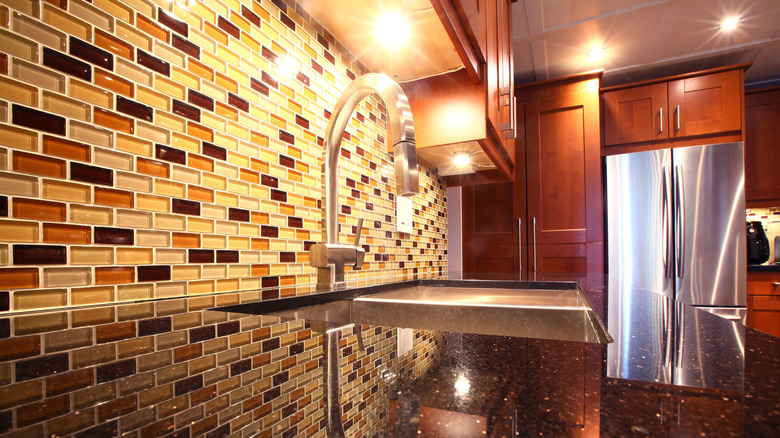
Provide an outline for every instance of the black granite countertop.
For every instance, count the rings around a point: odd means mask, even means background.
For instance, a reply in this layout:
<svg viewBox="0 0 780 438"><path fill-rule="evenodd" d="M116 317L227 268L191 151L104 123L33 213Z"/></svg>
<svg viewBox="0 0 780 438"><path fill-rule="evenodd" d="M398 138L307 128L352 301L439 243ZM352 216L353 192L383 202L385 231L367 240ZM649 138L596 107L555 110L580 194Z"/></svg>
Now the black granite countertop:
<svg viewBox="0 0 780 438"><path fill-rule="evenodd" d="M12 315L0 320L0 432L13 436L202 436L310 436L325 433L323 331L339 331L340 406L347 436L406 436L420 430L425 435L452 436L455 429L463 436L568 436L572 435L635 436L699 435L718 436L777 436L780 431L780 339L646 291L636 291L629 300L610 301L607 289L585 290L585 296L615 341L608 344L577 341L438 331L430 328L414 329L412 350L398 356L397 343L406 335L397 327L360 324L342 326L267 314L288 308L348 300L357 296L398 287L364 284L348 290L315 295L306 287L236 293ZM479 285L497 288L529 287L521 283L487 282Z"/></svg>

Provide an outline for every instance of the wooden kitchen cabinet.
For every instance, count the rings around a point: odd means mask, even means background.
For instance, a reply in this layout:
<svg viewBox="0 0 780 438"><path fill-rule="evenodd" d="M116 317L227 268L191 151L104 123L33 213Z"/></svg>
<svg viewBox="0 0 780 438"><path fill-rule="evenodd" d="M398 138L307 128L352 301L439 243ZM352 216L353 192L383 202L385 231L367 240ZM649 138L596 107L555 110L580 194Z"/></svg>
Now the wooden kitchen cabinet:
<svg viewBox="0 0 780 438"><path fill-rule="evenodd" d="M780 338L780 271L747 271L747 325L756 329Z"/></svg>
<svg viewBox="0 0 780 438"><path fill-rule="evenodd" d="M463 63L465 68L455 72L403 83L401 85L409 100L414 119L418 148L443 147L452 149L453 154L464 144L478 144L505 179L512 180L515 150L511 141L515 135L513 87L513 59L511 41L511 13L509 0L432 0L431 2Z"/></svg>
<svg viewBox="0 0 780 438"><path fill-rule="evenodd" d="M620 153L696 144L742 141L744 71L750 64L738 65L633 84L602 88L604 115L604 136L605 154Z"/></svg>
<svg viewBox="0 0 780 438"><path fill-rule="evenodd" d="M780 161L780 146L777 141L780 136L780 88L769 89L746 92L745 99L745 192L746 204L747 208L764 207L773 207L780 204L780 173L775 169Z"/></svg>

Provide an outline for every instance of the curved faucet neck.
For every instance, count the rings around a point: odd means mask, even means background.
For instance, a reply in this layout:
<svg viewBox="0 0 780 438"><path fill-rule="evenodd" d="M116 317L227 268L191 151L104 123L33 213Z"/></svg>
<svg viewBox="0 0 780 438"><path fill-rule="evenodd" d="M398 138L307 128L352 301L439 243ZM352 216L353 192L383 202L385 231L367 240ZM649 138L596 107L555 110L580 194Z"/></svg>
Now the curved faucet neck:
<svg viewBox="0 0 780 438"><path fill-rule="evenodd" d="M399 85L384 74L370 73L359 77L347 87L339 98L332 112L325 134L322 180L323 193L322 204L324 241L329 244L338 244L338 178L340 145L344 132L353 112L362 99L373 93L378 93L387 107L389 136L394 149L397 193L408 197L419 192L416 154L414 145L415 139L413 121L408 99Z"/></svg>

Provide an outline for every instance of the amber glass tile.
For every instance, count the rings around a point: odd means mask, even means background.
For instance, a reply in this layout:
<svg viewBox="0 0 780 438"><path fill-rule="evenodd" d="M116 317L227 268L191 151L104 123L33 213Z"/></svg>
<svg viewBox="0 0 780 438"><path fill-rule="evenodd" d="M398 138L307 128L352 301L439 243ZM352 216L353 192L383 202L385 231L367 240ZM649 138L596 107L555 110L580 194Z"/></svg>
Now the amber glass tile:
<svg viewBox="0 0 780 438"><path fill-rule="evenodd" d="M98 244L119 245L134 245L134 232L132 229L120 228L98 227L94 227L94 243Z"/></svg>
<svg viewBox="0 0 780 438"><path fill-rule="evenodd" d="M214 171L214 162L212 159L192 154L189 154L189 162L188 166L192 168L212 172Z"/></svg>
<svg viewBox="0 0 780 438"><path fill-rule="evenodd" d="M100 29L95 29L95 34L94 38L95 44L103 49L132 61L134 58L134 50L132 45Z"/></svg>
<svg viewBox="0 0 780 438"><path fill-rule="evenodd" d="M38 103L38 89L21 82L10 79L0 77L0 98L2 98L18 102L27 105L36 106Z"/></svg>
<svg viewBox="0 0 780 438"><path fill-rule="evenodd" d="M92 78L92 69L90 65L74 58L51 49L44 46L43 63L46 66L62 72L79 78L89 82Z"/></svg>
<svg viewBox="0 0 780 438"><path fill-rule="evenodd" d="M168 178L170 174L170 166L168 163L164 163L139 157L136 157L136 168L137 172L148 175L157 177Z"/></svg>
<svg viewBox="0 0 780 438"><path fill-rule="evenodd" d="M117 207L132 208L134 207L134 197L132 192L128 191L119 190L100 187L95 187L94 192L94 199L95 204Z"/></svg>
<svg viewBox="0 0 780 438"><path fill-rule="evenodd" d="M0 226L0 240L4 241L23 242L38 242L39 227L37 222L21 221L3 221ZM8 260L7 254L8 252L8 245L1 245L2 258L2 264L7 264Z"/></svg>
<svg viewBox="0 0 780 438"><path fill-rule="evenodd" d="M199 122L201 121L201 114L200 110L192 105L182 102L174 98L172 106L172 112L175 114L180 115L191 120Z"/></svg>
<svg viewBox="0 0 780 438"><path fill-rule="evenodd" d="M113 70L114 63L114 59L112 54L91 44L71 36L69 54L93 64L109 70Z"/></svg>
<svg viewBox="0 0 780 438"><path fill-rule="evenodd" d="M150 69L166 76L170 76L170 64L166 61L152 55L140 49L137 49L137 63L142 66L146 67Z"/></svg>
<svg viewBox="0 0 780 438"><path fill-rule="evenodd" d="M153 108L149 106L128 99L121 96L117 96L116 101L116 111L151 122L153 121Z"/></svg>
<svg viewBox="0 0 780 438"><path fill-rule="evenodd" d="M200 235L196 234L188 233L178 233L174 232L172 235L172 246L175 247L192 248L196 248L200 247Z"/></svg>
<svg viewBox="0 0 780 438"><path fill-rule="evenodd" d="M171 43L173 47L178 49L191 57L196 59L200 59L200 47L196 44L179 35L173 34L171 39Z"/></svg>
<svg viewBox="0 0 780 438"><path fill-rule="evenodd" d="M238 92L238 83L226 75L216 71L216 78L215 83L225 89L234 93Z"/></svg>
<svg viewBox="0 0 780 438"><path fill-rule="evenodd" d="M187 191L187 197L192 200L208 202L214 202L214 191L210 189L192 185L189 185Z"/></svg>
<svg viewBox="0 0 780 438"><path fill-rule="evenodd" d="M110 111L95 107L94 110L94 122L97 124L113 130L115 130L129 134L133 134L135 130L133 119L119 115Z"/></svg>
<svg viewBox="0 0 780 438"><path fill-rule="evenodd" d="M137 28L143 32L153 37L163 41L168 42L169 36L169 31L163 28L146 17L142 15L137 15Z"/></svg>
<svg viewBox="0 0 780 438"><path fill-rule="evenodd" d="M187 134L197 138L205 141L212 142L214 138L214 131L208 127L191 122L187 122Z"/></svg>
<svg viewBox="0 0 780 438"><path fill-rule="evenodd" d="M95 280L96 284L109 284L132 283L135 281L135 269L131 267L97 267L95 270Z"/></svg>
<svg viewBox="0 0 780 438"><path fill-rule="evenodd" d="M204 26L203 30L205 33L207 35L223 45L228 46L228 37L226 33L213 24L209 22L204 22Z"/></svg>
<svg viewBox="0 0 780 438"><path fill-rule="evenodd" d="M113 170L95 166L91 166L75 162L71 162L70 169L70 179L72 180L105 185L113 186Z"/></svg>
<svg viewBox="0 0 780 438"><path fill-rule="evenodd" d="M65 118L53 114L14 104L12 112L12 119L14 124L38 130L61 135L65 135L66 131L66 122Z"/></svg>
<svg viewBox="0 0 780 438"><path fill-rule="evenodd" d="M13 215L15 218L39 220L52 221L57 221L61 222L65 220L66 210L66 205L62 203L53 202L19 198L14 198L13 203Z"/></svg>
<svg viewBox="0 0 780 438"><path fill-rule="evenodd" d="M65 264L67 260L67 252L65 246L33 245L14 244L13 247L13 263L17 265L42 264L50 265L51 264Z"/></svg>
<svg viewBox="0 0 780 438"><path fill-rule="evenodd" d="M18 172L35 174L44 176L48 176L58 178L64 178L66 173L66 168L65 161L48 157L18 151L14 151L13 160L13 169Z"/></svg>
<svg viewBox="0 0 780 438"><path fill-rule="evenodd" d="M13 289L20 289L35 288L39 287L39 273L37 268L4 268L0 270L0 284L2 284L4 288Z"/></svg>
<svg viewBox="0 0 780 438"><path fill-rule="evenodd" d="M43 223L43 241L51 243L76 243L87 244L91 243L91 232L90 227L83 226L49 223Z"/></svg>
<svg viewBox="0 0 780 438"><path fill-rule="evenodd" d="M125 96L132 97L134 96L134 86L132 82L110 73L96 68L95 75L95 84Z"/></svg>

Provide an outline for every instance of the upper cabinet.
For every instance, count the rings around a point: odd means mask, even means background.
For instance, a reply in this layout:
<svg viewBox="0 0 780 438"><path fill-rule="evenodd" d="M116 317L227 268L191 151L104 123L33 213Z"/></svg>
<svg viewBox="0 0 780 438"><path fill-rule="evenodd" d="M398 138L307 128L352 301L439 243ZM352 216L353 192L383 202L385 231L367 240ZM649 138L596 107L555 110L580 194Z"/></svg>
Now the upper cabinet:
<svg viewBox="0 0 780 438"><path fill-rule="evenodd" d="M747 207L773 207L780 204L780 173L776 168L780 160L780 148L777 143L780 136L780 87L767 90L762 90L747 92L745 98L745 194Z"/></svg>
<svg viewBox="0 0 780 438"><path fill-rule="evenodd" d="M415 122L418 153L424 160L429 155L453 154L472 147L481 149L504 177L511 180L514 166L515 102L513 91L513 60L511 42L511 0L430 0L465 67L463 70L400 84L409 99ZM440 168L440 174L448 175Z"/></svg>
<svg viewBox="0 0 780 438"><path fill-rule="evenodd" d="M739 65L634 84L630 84L602 89L604 116L604 142L606 154L627 152L626 148L616 148L620 146L629 146L635 149L648 149L688 144L679 140L705 141L709 143L733 141L741 141L743 124L742 104L744 73L749 64Z"/></svg>

